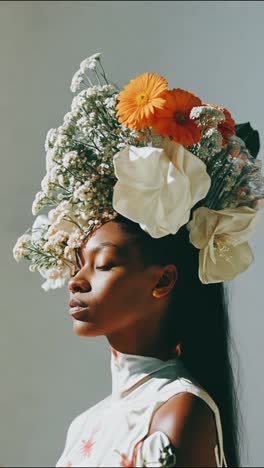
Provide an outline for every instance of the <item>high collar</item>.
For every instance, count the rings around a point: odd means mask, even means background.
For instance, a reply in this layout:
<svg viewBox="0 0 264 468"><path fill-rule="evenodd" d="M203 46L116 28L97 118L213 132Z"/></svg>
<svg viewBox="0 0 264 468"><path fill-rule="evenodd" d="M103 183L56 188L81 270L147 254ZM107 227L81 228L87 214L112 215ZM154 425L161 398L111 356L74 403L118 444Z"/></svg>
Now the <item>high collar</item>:
<svg viewBox="0 0 264 468"><path fill-rule="evenodd" d="M136 388L155 375L161 369L167 368L168 377L171 375L176 376L178 372L180 374L184 368L183 364L180 358L176 356L176 357L165 361L158 358L147 356L133 354L123 353L114 349L113 347L110 347L111 353L111 363L112 385L112 401L123 399Z"/></svg>

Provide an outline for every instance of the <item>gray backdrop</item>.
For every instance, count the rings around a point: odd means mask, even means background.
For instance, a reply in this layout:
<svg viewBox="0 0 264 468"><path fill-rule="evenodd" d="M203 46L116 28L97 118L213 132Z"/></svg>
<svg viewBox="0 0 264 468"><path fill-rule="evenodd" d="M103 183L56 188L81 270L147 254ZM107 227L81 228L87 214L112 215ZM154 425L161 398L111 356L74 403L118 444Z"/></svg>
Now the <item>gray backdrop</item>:
<svg viewBox="0 0 264 468"><path fill-rule="evenodd" d="M16 264L12 257L12 249L16 240L32 223L31 205L45 171L44 141L48 128L60 125L64 114L69 110L73 95L69 88L72 76L84 58L96 52L101 52L108 75L122 86L130 79L146 71L162 74L168 79L170 87L180 87L191 90L205 101L227 107L238 122L250 121L261 133L263 143L263 45L264 3L254 1L196 2L138 1L134 2L12 1L0 3L0 44L1 62L0 85L1 179L1 334L0 466L54 466L62 452L68 427L74 417L107 395L111 390L110 357L108 345L104 337L89 339L74 336L67 310L68 294L66 288L48 293L39 288L43 278L28 271L28 262ZM243 466L263 466L263 400L264 388L262 352L263 334L263 219L251 243L255 258L254 264L231 283L232 298L230 310L233 335L240 359L238 388L246 429L246 438L243 448Z"/></svg>

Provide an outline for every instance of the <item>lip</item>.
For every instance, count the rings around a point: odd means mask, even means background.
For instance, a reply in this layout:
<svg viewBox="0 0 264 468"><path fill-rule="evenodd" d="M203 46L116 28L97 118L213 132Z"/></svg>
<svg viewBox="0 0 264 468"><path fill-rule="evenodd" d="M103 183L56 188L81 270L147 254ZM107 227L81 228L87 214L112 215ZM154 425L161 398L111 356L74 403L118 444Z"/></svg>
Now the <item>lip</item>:
<svg viewBox="0 0 264 468"><path fill-rule="evenodd" d="M84 307L80 307L74 306L76 307L70 307L69 312L70 316L71 316L77 320L84 321L89 321L89 319L87 317L87 313L89 309L89 306Z"/></svg>
<svg viewBox="0 0 264 468"><path fill-rule="evenodd" d="M72 314L80 312L85 311L86 311L90 308L87 306L83 307L75 306L74 307L70 307L69 310L70 315L74 315Z"/></svg>
<svg viewBox="0 0 264 468"><path fill-rule="evenodd" d="M69 315L76 319L76 320L85 321L89 321L89 319L87 317L87 313L89 309L89 305L85 304L76 298L72 299L71 299L69 303Z"/></svg>
<svg viewBox="0 0 264 468"><path fill-rule="evenodd" d="M86 304L82 302L76 298L75 299L71 299L69 303L69 307L72 308L77 307L82 308L86 308L88 307L87 304Z"/></svg>

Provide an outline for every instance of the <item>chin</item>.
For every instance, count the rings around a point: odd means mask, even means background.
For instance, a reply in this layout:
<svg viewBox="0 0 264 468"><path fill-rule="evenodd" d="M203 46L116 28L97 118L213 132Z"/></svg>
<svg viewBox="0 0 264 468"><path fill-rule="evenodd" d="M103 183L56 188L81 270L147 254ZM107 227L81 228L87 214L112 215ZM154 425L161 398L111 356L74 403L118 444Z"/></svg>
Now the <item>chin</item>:
<svg viewBox="0 0 264 468"><path fill-rule="evenodd" d="M96 329L91 322L86 322L74 319L73 324L73 330L76 335L86 337L98 336L101 334Z"/></svg>

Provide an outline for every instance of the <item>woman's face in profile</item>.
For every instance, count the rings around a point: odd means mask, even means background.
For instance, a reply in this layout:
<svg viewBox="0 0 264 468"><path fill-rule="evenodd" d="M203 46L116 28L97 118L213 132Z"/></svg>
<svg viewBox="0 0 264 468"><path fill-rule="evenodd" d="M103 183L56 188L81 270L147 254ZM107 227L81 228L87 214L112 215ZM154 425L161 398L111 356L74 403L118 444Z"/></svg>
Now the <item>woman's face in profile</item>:
<svg viewBox="0 0 264 468"><path fill-rule="evenodd" d="M90 336L107 335L133 325L145 318L153 312L153 305L155 300L152 295L152 291L159 279L162 267L154 266L144 268L139 249L136 242L114 222L110 221L103 225L92 234L79 250L79 270L69 282L70 300L70 313L72 317L74 330L77 335L84 336ZM75 309L79 302L83 308Z"/></svg>

